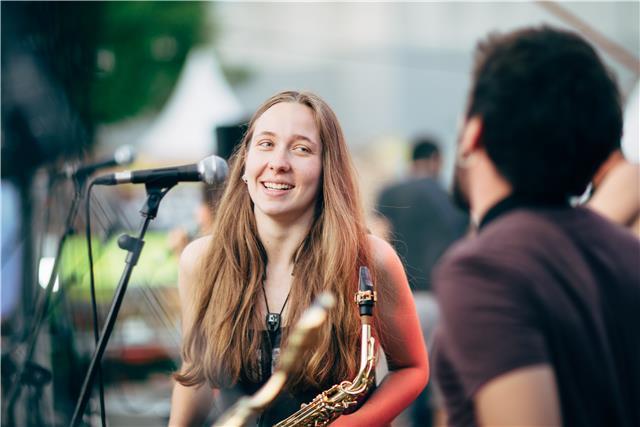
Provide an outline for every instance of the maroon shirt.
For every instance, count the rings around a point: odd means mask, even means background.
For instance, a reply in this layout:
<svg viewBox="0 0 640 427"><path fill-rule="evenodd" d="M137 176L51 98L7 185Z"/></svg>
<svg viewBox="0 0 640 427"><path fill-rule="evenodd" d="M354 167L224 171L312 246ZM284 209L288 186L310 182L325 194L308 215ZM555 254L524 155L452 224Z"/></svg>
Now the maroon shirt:
<svg viewBox="0 0 640 427"><path fill-rule="evenodd" d="M476 426L473 400L475 393L491 379L515 369L537 364L550 364L556 375L564 426L640 426L640 242L631 233L584 208L533 208L496 206L490 213L491 222L483 226L476 237L460 243L447 253L433 276L443 319L435 343L435 373L445 398L450 424L456 426Z"/></svg>

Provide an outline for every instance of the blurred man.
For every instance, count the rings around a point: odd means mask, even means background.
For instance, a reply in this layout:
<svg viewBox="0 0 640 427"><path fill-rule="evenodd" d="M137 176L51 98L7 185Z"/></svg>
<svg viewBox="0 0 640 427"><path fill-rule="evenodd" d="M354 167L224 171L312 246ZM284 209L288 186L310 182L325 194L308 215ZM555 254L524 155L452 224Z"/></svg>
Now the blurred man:
<svg viewBox="0 0 640 427"><path fill-rule="evenodd" d="M432 138L422 137L417 139L413 147L411 168L409 179L390 186L383 190L377 202L377 211L384 216L389 223L390 234L389 239L401 257L412 289L426 345L431 348L433 333L438 318L438 308L431 291L431 270L439 258L454 241L463 236L468 226L468 216L453 205L450 197L437 180L441 169L441 157L438 145ZM433 400L428 387L409 409L412 426L427 427L431 425Z"/></svg>
<svg viewBox="0 0 640 427"><path fill-rule="evenodd" d="M449 196L438 181L441 168L441 157L438 145L432 138L421 137L416 140L412 150L412 158L409 179L386 187L381 193L377 202L377 211L389 222L391 242L403 260L411 286L414 291L431 291L431 269L450 244L463 235L467 228L468 220L465 214L453 205Z"/></svg>
<svg viewBox="0 0 640 427"><path fill-rule="evenodd" d="M490 37L477 47L472 84L459 143L456 180L458 200L468 203L479 229L477 236L458 245L445 255L435 274L434 283L441 307L441 324L436 339L436 375L445 397L450 425L571 426L640 426L640 342L637 331L640 304L640 280L638 269L640 242L626 231L585 208L570 208L568 198L583 192L594 173L610 153L609 147L621 138L622 118L618 89L593 48L575 34L543 27Z"/></svg>

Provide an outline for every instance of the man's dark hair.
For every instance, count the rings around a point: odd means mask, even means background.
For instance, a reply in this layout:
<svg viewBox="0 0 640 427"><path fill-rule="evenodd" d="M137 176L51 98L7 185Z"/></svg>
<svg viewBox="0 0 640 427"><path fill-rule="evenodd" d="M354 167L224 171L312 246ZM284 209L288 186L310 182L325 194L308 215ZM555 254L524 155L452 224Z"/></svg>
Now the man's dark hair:
<svg viewBox="0 0 640 427"><path fill-rule="evenodd" d="M440 154L439 147L437 143L433 138L429 137L419 137L415 139L412 152L412 160L427 159Z"/></svg>
<svg viewBox="0 0 640 427"><path fill-rule="evenodd" d="M502 35L491 35L477 46L467 117L479 116L483 123L481 141L498 170L511 184L515 193L542 198L563 198L582 193L596 170L611 152L620 146L622 130L622 112L619 92L615 81L591 45L574 33L545 27L526 29Z"/></svg>

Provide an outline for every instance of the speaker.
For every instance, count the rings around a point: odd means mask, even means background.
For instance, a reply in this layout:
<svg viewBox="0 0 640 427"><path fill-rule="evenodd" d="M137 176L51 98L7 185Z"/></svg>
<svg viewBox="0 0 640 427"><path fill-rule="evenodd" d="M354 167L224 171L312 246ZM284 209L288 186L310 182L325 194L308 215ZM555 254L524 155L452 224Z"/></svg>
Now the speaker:
<svg viewBox="0 0 640 427"><path fill-rule="evenodd" d="M228 160L235 149L241 142L247 129L248 120L243 120L243 121L226 125L216 126L215 133L217 145L216 155Z"/></svg>

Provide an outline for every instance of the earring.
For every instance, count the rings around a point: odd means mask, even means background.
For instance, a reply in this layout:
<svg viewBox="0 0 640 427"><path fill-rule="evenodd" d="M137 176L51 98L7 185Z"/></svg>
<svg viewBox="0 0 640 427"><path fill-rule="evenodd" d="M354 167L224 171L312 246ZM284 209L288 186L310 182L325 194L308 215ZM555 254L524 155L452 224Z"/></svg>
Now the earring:
<svg viewBox="0 0 640 427"><path fill-rule="evenodd" d="M244 174L241 178L244 183L247 184L247 183L248 182L246 177Z"/></svg>

